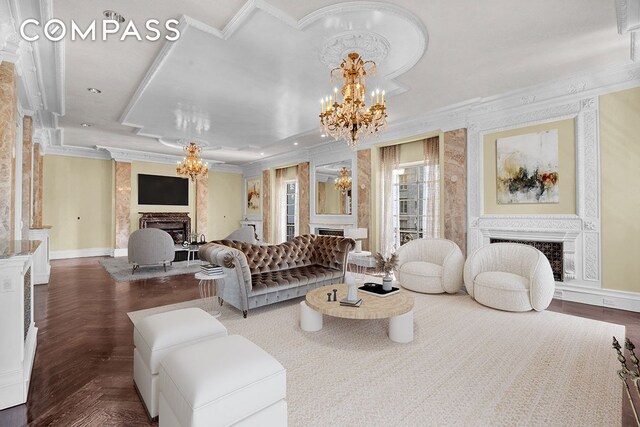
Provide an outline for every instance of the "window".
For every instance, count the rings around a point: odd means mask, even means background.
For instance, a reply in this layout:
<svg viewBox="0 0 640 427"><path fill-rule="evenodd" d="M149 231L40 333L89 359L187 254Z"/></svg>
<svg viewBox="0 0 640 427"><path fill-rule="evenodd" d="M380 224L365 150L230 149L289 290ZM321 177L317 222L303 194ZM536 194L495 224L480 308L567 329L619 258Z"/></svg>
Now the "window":
<svg viewBox="0 0 640 427"><path fill-rule="evenodd" d="M394 204L393 208L394 228L394 246L397 247L409 240L426 237L438 237L427 235L428 229L429 213L427 188L429 188L428 175L429 166L422 164L410 166L404 166L394 171Z"/></svg>
<svg viewBox="0 0 640 427"><path fill-rule="evenodd" d="M289 241L295 237L296 233L297 202L297 181L287 181L285 184L286 189L285 198L285 219L284 217L285 225L285 240Z"/></svg>

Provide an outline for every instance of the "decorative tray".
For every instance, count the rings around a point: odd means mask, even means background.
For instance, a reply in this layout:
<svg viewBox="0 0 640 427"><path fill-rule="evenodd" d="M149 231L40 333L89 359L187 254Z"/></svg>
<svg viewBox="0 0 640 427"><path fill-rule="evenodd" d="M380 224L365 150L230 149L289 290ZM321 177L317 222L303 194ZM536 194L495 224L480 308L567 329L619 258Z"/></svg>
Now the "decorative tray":
<svg viewBox="0 0 640 427"><path fill-rule="evenodd" d="M382 284L378 284L370 282L367 282L362 286L358 288L361 291L375 296L384 297L399 293L399 288L395 287L388 291L385 291L382 286Z"/></svg>

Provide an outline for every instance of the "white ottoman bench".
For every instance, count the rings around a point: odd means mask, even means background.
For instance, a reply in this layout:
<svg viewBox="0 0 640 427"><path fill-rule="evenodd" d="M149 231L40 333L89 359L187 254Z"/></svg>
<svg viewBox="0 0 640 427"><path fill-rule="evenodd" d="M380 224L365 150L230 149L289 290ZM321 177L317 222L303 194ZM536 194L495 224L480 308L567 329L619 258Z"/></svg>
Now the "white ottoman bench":
<svg viewBox="0 0 640 427"><path fill-rule="evenodd" d="M227 335L227 329L218 321L201 309L197 308L188 308L147 316L137 322L134 327L134 384L151 419L158 417L158 375L161 361L166 355L175 350L201 341Z"/></svg>
<svg viewBox="0 0 640 427"><path fill-rule="evenodd" d="M247 426L287 426L286 381L286 371L283 366L264 350L245 338L238 335L230 336L201 342L170 353L161 363L160 373L159 410L159 427L212 427L238 425Z"/></svg>

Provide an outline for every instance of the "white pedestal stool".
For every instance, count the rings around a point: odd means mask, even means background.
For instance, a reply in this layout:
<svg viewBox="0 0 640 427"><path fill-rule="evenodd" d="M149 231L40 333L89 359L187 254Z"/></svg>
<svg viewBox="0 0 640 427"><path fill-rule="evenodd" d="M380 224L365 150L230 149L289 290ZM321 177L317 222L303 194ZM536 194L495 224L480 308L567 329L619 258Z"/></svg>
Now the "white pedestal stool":
<svg viewBox="0 0 640 427"><path fill-rule="evenodd" d="M153 419L158 416L158 375L161 361L172 351L204 340L220 337L227 335L227 330L221 323L199 308L188 308L147 316L137 322L134 327L134 384L150 419Z"/></svg>
<svg viewBox="0 0 640 427"><path fill-rule="evenodd" d="M174 351L162 361L160 370L159 411L159 427L182 427L269 426L278 427L287 425L286 383L286 371L282 365L264 350L238 334L205 341Z"/></svg>

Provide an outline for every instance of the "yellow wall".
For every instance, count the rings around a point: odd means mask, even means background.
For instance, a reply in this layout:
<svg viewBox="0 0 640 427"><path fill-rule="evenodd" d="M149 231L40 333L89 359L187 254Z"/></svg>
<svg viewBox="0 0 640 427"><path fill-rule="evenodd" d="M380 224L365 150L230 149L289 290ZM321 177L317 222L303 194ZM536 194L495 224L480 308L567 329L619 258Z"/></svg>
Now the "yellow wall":
<svg viewBox="0 0 640 427"><path fill-rule="evenodd" d="M640 208L640 192L637 187L640 182L640 144L638 140L640 133L640 87L602 96L600 101L601 161L602 250L603 288L636 292L640 292L640 223L637 218Z"/></svg>
<svg viewBox="0 0 640 427"><path fill-rule="evenodd" d="M139 220L141 216L139 212L188 212L191 219L192 231L194 233L195 221L195 187L193 183L189 182L189 206L145 205L138 205L138 174L158 175L176 177L176 170L175 165L169 164L161 164L142 162L131 162L131 211L130 209L131 233L139 228Z"/></svg>
<svg viewBox="0 0 640 427"><path fill-rule="evenodd" d="M225 237L240 226L239 222L242 218L243 198L243 179L241 174L217 172L210 171L208 181L208 233L206 236L208 241L225 238Z"/></svg>
<svg viewBox="0 0 640 427"><path fill-rule="evenodd" d="M112 161L49 155L43 159L43 223L52 226L50 233L51 239L51 251L99 248L113 248L114 233L112 216L113 208Z"/></svg>
<svg viewBox="0 0 640 427"><path fill-rule="evenodd" d="M484 214L576 214L576 188L575 179L576 175L575 160L575 127L573 118L566 120L509 130L485 135L483 142L484 198ZM551 129L558 129L559 171L559 194L560 202L552 204L498 204L496 186L496 139L531 133L545 131Z"/></svg>

